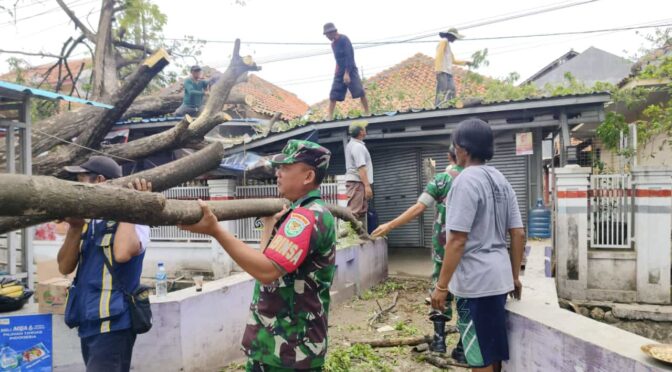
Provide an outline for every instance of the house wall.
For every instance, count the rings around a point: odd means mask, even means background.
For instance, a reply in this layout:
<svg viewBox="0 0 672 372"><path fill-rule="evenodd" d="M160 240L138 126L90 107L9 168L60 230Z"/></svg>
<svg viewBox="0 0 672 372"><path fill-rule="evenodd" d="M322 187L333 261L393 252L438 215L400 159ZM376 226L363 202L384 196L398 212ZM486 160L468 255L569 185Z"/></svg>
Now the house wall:
<svg viewBox="0 0 672 372"><path fill-rule="evenodd" d="M571 372L584 371L663 371L670 367L645 356L640 350L641 345L657 343L654 341L580 315L559 307L554 278L546 276L544 267L545 251L543 246L532 244L527 260L526 270L521 278L524 287L521 301L507 301L508 318L507 323L510 359L503 364L503 371L509 372L536 371Z"/></svg>
<svg viewBox="0 0 672 372"><path fill-rule="evenodd" d="M554 193L557 201L555 224L555 243L558 290L560 296L567 299L624 302L638 302L656 304L672 304L670 293L670 267L672 244L670 237L672 230L672 168L650 167L635 167L632 172L632 204L627 206L630 213L622 217L628 222L629 233L625 246L618 248L590 247L591 209L589 202L604 206L595 200L589 191L591 169L574 166L555 169L557 189Z"/></svg>

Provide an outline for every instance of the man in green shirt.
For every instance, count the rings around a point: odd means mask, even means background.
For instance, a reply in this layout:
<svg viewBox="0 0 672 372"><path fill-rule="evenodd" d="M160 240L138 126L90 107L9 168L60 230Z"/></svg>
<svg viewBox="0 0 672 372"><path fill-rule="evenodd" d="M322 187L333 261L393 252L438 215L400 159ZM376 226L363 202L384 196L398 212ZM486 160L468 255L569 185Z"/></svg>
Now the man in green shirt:
<svg viewBox="0 0 672 372"><path fill-rule="evenodd" d="M331 154L327 149L315 143L301 140L290 140L281 153L273 157L271 161L276 168L278 193L292 203L288 207L274 216L265 218L259 251L249 246L221 227L207 205L201 201L204 215L196 225L180 226L186 230L212 235L240 267L256 279L248 320L242 342L243 349L248 357L246 370L252 372L314 372L323 370L328 344L328 316L330 304L330 289L335 271L335 220L320 195L319 187L326 174Z"/></svg>
<svg viewBox="0 0 672 372"><path fill-rule="evenodd" d="M445 228L446 208L444 202L450 190L453 181L463 169L464 164L458 164L454 151L451 145L448 155L450 164L445 171L436 175L428 184L416 203L392 221L381 225L372 233L373 238L385 236L391 231L409 222L423 213L429 207L435 206L436 210L432 240L433 249L432 253L433 271L431 276L433 288L438 278L442 265L446 241L446 232ZM435 332L433 341L430 347L431 351L446 353L445 328L445 323L452 319L452 296L448 296L444 312L434 310L430 311L430 319L434 324ZM461 362L465 362L461 339L451 355L454 359Z"/></svg>
<svg viewBox="0 0 672 372"><path fill-rule="evenodd" d="M191 67L191 77L186 79L185 80L183 85L184 89L184 93L183 102L174 113L175 116L183 116L187 114L193 116L197 116L203 104L205 94L207 93L209 86L208 81L202 79L202 69L197 65Z"/></svg>

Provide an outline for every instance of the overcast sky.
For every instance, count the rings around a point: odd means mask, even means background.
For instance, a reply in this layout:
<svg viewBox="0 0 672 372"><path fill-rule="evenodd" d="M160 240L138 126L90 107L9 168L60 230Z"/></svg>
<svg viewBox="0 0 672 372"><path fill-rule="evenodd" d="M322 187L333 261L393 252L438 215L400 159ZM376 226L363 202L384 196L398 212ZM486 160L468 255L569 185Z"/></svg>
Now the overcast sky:
<svg viewBox="0 0 672 372"><path fill-rule="evenodd" d="M171 38L181 38L188 35L207 40L229 40L240 38L243 42L241 54L250 54L262 66L261 77L294 93L310 105L328 96L334 65L332 54L286 61L268 62L276 58L330 50L322 33L322 24L333 21L339 30L354 42L398 40L455 26L461 29L467 39L454 43L453 51L459 59L467 59L477 50L488 48L490 65L478 71L492 77L502 77L515 70L523 80L572 48L580 52L592 46L626 57L632 56L645 42L641 34L654 32L649 29L592 34L479 41L468 41L474 38L605 29L655 24L672 24L672 0L600 0L587 4L513 20L465 29L466 25L531 10L581 2L578 0L508 0L433 1L425 0L402 1L362 0L357 1L287 0L247 0L244 6L237 5L234 0L154 0L168 17L165 36ZM0 16L0 49L48 52L58 54L64 40L77 33L65 14L59 10L55 0L23 0L19 5L16 25L8 15ZM398 44L372 47L355 51L356 62L365 76L369 77L418 53L434 56L435 42ZM210 42L205 47L199 63L220 69L226 67L232 48L230 44ZM95 27L101 0L66 0L83 19L90 13L89 20ZM317 42L325 45L248 45L244 41L287 42ZM0 72L7 71L7 54L0 54ZM48 63L51 59L25 58L34 65ZM421 40L438 41L438 35ZM77 54L83 56L86 50L82 47ZM1 0L2 6L10 2Z"/></svg>

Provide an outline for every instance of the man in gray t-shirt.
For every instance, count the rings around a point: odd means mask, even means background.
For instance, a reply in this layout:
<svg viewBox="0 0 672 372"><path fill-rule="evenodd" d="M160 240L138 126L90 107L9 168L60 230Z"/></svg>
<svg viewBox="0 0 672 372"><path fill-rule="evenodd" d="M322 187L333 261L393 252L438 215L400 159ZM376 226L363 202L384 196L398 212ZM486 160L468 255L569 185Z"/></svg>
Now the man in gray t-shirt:
<svg viewBox="0 0 672 372"><path fill-rule="evenodd" d="M467 167L455 181L453 187L446 200L446 229L448 236L451 230L469 233L463 255L449 285L450 292L459 297L476 298L510 293L514 288L511 264L507 247L506 233L511 229L523 227L515 192L502 174L494 167L483 165Z"/></svg>
<svg viewBox="0 0 672 372"><path fill-rule="evenodd" d="M455 295L458 315L457 325L464 347L464 352L468 365L472 368L500 372L501 362L509 358L506 323L507 314L505 308L507 295L511 294L516 299L520 298L522 287L519 277L520 265L522 258L525 235L515 193L506 178L496 169L485 164L494 154L493 134L490 125L479 119L469 119L460 123L452 138L458 160L465 164L465 168L454 182L446 200L446 222L447 240L442 267L432 295L432 307L442 312L449 291ZM511 235L511 252L507 250L506 232Z"/></svg>
<svg viewBox="0 0 672 372"><path fill-rule="evenodd" d="M372 185L373 183L373 167L370 154L363 140L366 136L367 121L354 121L349 128L350 140L344 149L346 166L346 192L348 199L348 207L355 216L362 222L366 230L366 219L368 208L368 200L373 197Z"/></svg>

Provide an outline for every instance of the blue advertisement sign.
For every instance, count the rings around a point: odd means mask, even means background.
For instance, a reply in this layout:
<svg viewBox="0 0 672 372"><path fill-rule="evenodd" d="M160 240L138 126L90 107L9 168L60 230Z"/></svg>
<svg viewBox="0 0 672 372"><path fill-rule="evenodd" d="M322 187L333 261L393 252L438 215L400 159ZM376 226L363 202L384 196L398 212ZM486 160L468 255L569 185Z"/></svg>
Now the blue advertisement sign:
<svg viewBox="0 0 672 372"><path fill-rule="evenodd" d="M0 317L0 372L22 372L26 371L45 372L52 371L53 356L52 329L52 314L37 314L35 315L25 315Z"/></svg>

